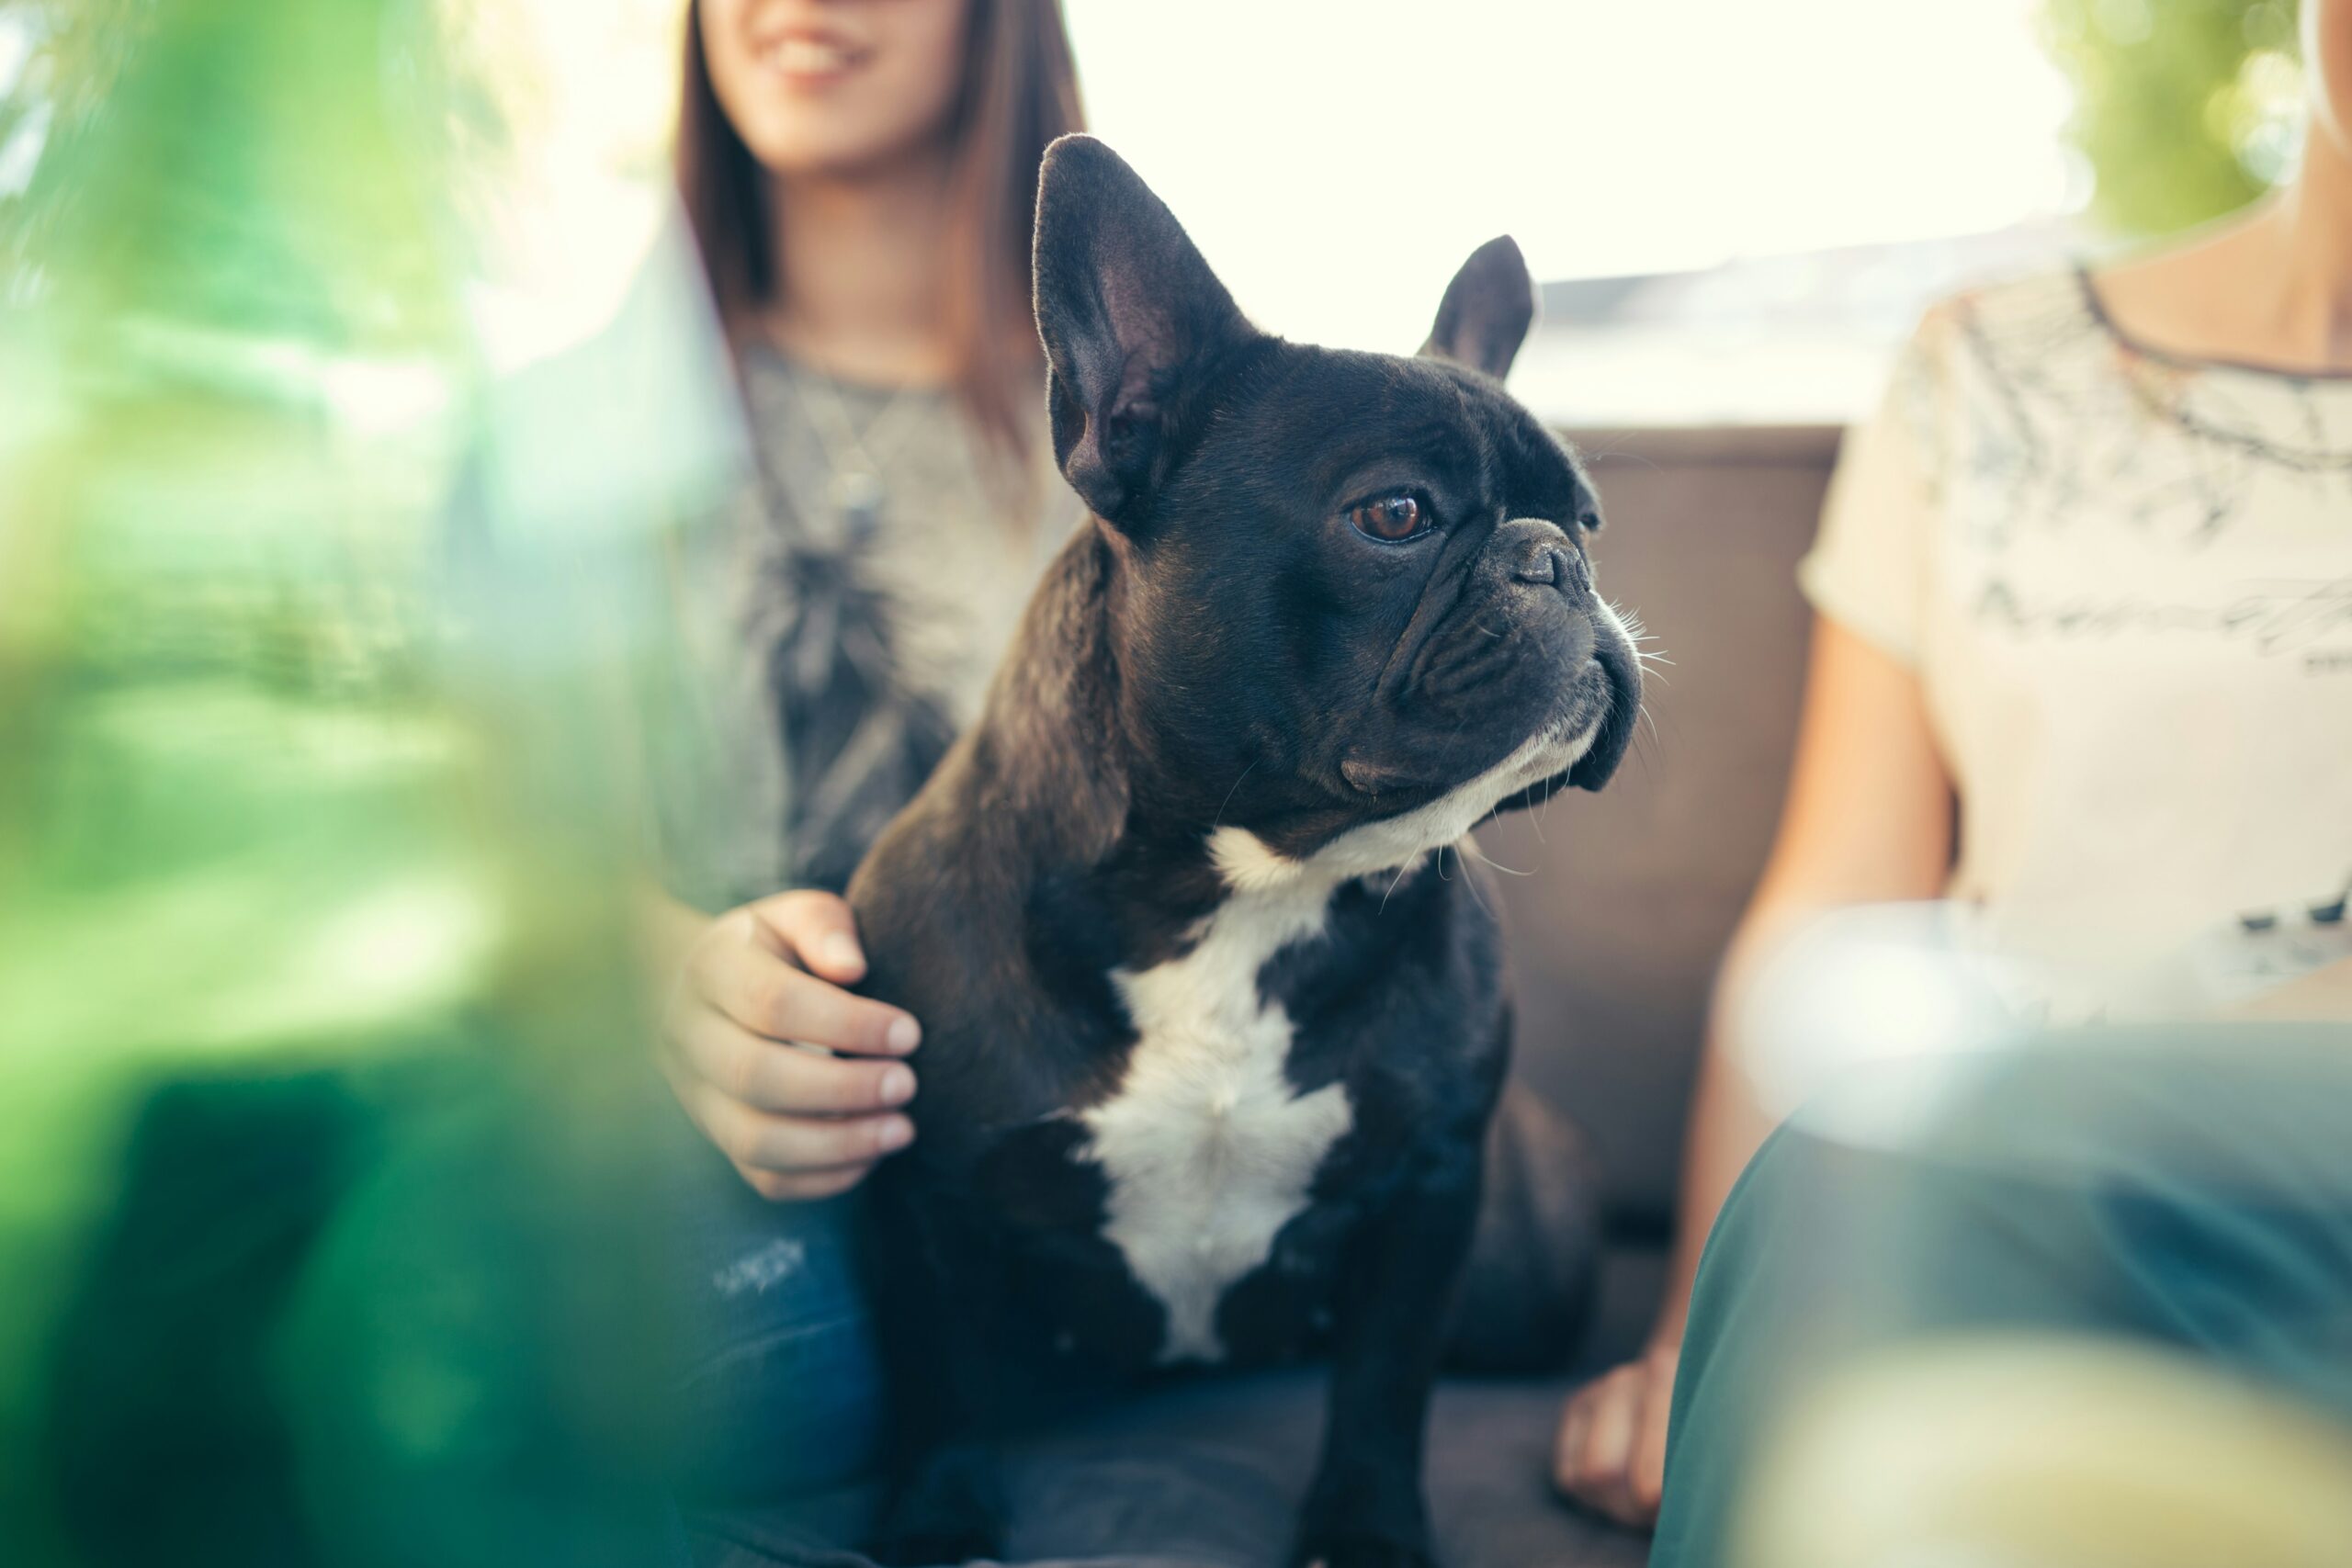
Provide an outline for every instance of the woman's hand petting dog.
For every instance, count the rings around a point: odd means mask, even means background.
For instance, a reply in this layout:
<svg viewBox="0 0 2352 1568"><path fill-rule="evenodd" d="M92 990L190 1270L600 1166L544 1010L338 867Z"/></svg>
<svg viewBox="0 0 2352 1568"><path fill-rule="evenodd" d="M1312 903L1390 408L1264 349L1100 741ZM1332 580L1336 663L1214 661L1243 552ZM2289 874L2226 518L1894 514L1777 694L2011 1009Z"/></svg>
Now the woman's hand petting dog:
<svg viewBox="0 0 2352 1568"><path fill-rule="evenodd" d="M1679 1343L1652 1346L1643 1355L1581 1387L1567 1402L1555 1444L1554 1470L1556 1485L1580 1504L1630 1527L1647 1527L1657 1520L1662 1486L1668 1422L1679 1354Z"/></svg>
<svg viewBox="0 0 2352 1568"><path fill-rule="evenodd" d="M920 1027L908 1012L847 992L867 968L850 907L833 894L796 890L746 904L711 920L687 946L662 1018L663 1068L690 1117L754 1190L770 1200L829 1198L854 1187L880 1158L910 1142L914 1127L900 1110L915 1094L915 1076L903 1060L921 1041Z"/></svg>

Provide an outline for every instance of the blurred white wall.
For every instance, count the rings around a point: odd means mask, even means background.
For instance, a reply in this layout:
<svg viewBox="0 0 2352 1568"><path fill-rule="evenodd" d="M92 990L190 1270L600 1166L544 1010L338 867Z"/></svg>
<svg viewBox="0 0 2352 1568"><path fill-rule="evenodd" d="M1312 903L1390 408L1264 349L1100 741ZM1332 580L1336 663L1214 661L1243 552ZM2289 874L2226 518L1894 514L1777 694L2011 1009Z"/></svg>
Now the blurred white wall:
<svg viewBox="0 0 2352 1568"><path fill-rule="evenodd" d="M2034 39L2031 0L1065 0L1092 124L1160 190L1261 324L1296 337L1363 347L1410 348L1460 257L1492 233L1513 232L1544 279L1696 268L1743 256L1994 230L2068 209L2087 188L2059 143L2069 94Z"/></svg>

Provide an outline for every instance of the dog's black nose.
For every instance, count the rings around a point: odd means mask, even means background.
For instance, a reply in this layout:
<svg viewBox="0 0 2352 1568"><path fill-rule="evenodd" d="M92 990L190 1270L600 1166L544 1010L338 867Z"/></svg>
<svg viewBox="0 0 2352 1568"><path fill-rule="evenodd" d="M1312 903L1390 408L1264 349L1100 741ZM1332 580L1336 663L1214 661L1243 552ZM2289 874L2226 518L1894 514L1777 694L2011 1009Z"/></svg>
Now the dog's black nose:
<svg viewBox="0 0 2352 1568"><path fill-rule="evenodd" d="M1532 584L1561 584L1567 581L1568 573L1560 558L1558 547L1538 540L1526 550L1511 574L1516 581Z"/></svg>

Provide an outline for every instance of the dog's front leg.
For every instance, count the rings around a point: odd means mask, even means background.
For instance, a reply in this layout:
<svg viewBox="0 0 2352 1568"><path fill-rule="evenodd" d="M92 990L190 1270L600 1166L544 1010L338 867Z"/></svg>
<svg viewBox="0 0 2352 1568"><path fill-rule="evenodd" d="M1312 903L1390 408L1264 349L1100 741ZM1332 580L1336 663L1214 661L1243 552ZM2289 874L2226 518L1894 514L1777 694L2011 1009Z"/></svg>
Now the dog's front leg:
<svg viewBox="0 0 2352 1568"><path fill-rule="evenodd" d="M1438 1174L1400 1196L1355 1237L1341 1281L1324 1445L1318 1469L1303 1507L1294 1563L1335 1568L1430 1568L1433 1562L1422 1483L1422 1453L1428 1408L1457 1278L1467 1252L1479 1199L1479 1170L1475 1160Z"/></svg>
<svg viewBox="0 0 2352 1568"><path fill-rule="evenodd" d="M992 1557L999 1551L1003 1520L992 1424L1002 1402L985 1328L994 1297L989 1262L958 1243L955 1227L885 1182L877 1184L869 1251L886 1365L891 1377L893 1433L891 1479L870 1553L879 1562L913 1568Z"/></svg>

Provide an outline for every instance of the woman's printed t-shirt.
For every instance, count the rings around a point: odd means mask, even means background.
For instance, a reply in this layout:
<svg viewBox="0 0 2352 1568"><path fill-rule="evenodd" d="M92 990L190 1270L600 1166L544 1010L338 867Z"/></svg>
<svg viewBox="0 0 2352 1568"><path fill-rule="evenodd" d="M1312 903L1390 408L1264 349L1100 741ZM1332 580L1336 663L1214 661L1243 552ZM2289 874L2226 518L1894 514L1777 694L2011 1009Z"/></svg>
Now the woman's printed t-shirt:
<svg viewBox="0 0 2352 1568"><path fill-rule="evenodd" d="M2109 324L2087 275L2068 271L1963 294L1931 311L1902 355L1882 410L1852 437L1801 582L1816 609L1917 671L1962 809L1951 897L1975 909L1986 942L2050 975L2052 1010L2078 1014L2166 1011L2229 999L2343 954L2352 863L2352 380L2178 359L2132 344Z"/></svg>

